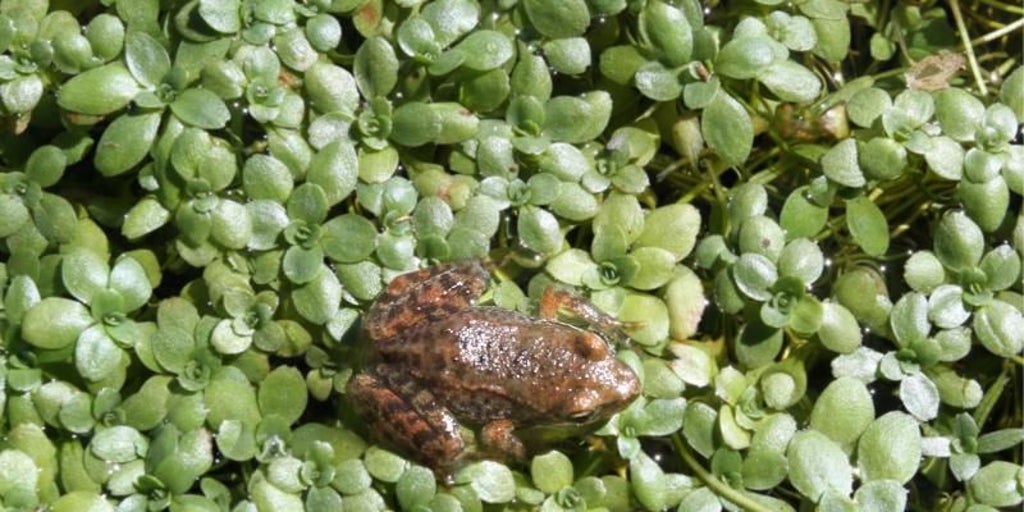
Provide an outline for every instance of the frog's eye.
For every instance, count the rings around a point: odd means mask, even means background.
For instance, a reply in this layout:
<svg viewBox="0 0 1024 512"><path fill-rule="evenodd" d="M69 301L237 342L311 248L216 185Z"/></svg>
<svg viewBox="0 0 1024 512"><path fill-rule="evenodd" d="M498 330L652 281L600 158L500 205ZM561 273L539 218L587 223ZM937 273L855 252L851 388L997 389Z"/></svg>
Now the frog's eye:
<svg viewBox="0 0 1024 512"><path fill-rule="evenodd" d="M595 411L579 411L571 414L570 417L573 420L578 421L582 421L586 420L592 416Z"/></svg>
<svg viewBox="0 0 1024 512"><path fill-rule="evenodd" d="M581 420L586 419L593 415L600 405L600 396L593 390L588 389L579 392L574 395L569 407L568 416L574 420Z"/></svg>
<svg viewBox="0 0 1024 512"><path fill-rule="evenodd" d="M576 340L575 349L578 354L590 361L600 361L609 357L609 345L603 338L591 332L582 331Z"/></svg>

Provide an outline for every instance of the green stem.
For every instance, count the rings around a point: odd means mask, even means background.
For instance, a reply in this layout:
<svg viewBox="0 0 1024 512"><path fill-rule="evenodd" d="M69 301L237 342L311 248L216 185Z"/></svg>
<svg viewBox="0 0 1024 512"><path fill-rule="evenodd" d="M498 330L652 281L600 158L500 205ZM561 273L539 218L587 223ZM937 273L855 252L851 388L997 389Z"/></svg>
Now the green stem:
<svg viewBox="0 0 1024 512"><path fill-rule="evenodd" d="M770 509L755 501L720 480L705 469L696 459L678 433L672 435L673 444L682 459L705 485L719 496L750 512L770 512Z"/></svg>
<svg viewBox="0 0 1024 512"><path fill-rule="evenodd" d="M978 44L987 43L1000 38L1024 27L1024 17L1017 20L998 29L970 41L968 48Z"/></svg>
<svg viewBox="0 0 1024 512"><path fill-rule="evenodd" d="M959 0L950 0L949 4L956 24L957 30L967 57L969 66L971 70L981 96L987 96L988 92L978 64L960 8Z"/></svg>
<svg viewBox="0 0 1024 512"><path fill-rule="evenodd" d="M998 401L1010 380L1010 374L1013 368L1011 365L1003 365L1003 370L997 378L987 390L984 395L978 406L975 410L973 416L976 424L980 427L984 425L988 417L995 405Z"/></svg>
<svg viewBox="0 0 1024 512"><path fill-rule="evenodd" d="M980 3L985 4L1010 13L1019 14L1024 14L1024 8L995 0L980 0Z"/></svg>

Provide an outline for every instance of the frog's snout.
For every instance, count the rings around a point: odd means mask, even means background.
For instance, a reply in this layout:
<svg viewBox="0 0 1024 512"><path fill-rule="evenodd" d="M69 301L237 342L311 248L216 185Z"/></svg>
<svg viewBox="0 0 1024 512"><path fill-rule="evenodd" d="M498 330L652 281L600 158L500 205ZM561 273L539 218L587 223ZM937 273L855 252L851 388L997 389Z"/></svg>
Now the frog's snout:
<svg viewBox="0 0 1024 512"><path fill-rule="evenodd" d="M617 384L615 387L616 392L620 398L619 402L624 405L629 403L640 394L641 390L640 381L634 372L628 366L622 365L618 369L621 375L617 380Z"/></svg>

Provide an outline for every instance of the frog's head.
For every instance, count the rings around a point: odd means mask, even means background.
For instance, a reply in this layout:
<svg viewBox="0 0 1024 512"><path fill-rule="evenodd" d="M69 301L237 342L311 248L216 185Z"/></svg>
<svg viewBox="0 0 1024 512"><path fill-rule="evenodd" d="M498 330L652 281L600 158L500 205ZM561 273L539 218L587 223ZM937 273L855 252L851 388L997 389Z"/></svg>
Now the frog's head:
<svg viewBox="0 0 1024 512"><path fill-rule="evenodd" d="M584 374L580 376L574 390L566 396L564 407L566 420L572 424L585 425L604 421L627 407L640 393L640 381L632 369L609 353L605 358L590 361Z"/></svg>

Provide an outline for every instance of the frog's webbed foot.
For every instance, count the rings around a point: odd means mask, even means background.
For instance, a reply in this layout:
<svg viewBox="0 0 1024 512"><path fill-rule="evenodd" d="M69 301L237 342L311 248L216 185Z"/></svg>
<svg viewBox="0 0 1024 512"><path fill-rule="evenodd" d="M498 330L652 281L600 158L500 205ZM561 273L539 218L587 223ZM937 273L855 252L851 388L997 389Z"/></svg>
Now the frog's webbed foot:
<svg viewBox="0 0 1024 512"><path fill-rule="evenodd" d="M592 326L606 336L619 341L626 342L630 340L623 330L624 324L618 320L604 312L582 297L568 291L551 287L545 290L540 301L539 316L544 319L551 320L558 320L560 310L565 310L581 320Z"/></svg>
<svg viewBox="0 0 1024 512"><path fill-rule="evenodd" d="M463 453L465 444L456 418L444 407L438 403L430 392L418 386L404 373L388 370L386 366L382 365L353 377L347 387L347 395L366 423L370 431L431 468L440 476L446 476Z"/></svg>

